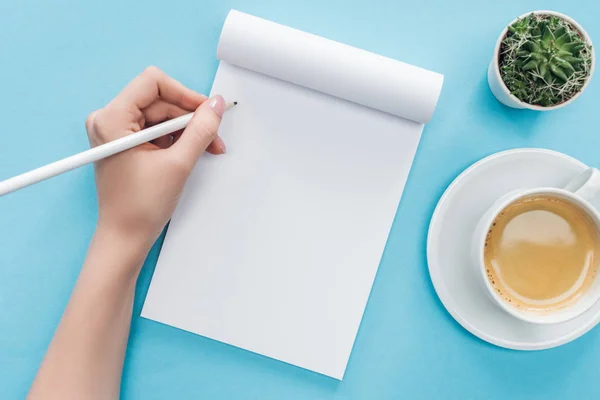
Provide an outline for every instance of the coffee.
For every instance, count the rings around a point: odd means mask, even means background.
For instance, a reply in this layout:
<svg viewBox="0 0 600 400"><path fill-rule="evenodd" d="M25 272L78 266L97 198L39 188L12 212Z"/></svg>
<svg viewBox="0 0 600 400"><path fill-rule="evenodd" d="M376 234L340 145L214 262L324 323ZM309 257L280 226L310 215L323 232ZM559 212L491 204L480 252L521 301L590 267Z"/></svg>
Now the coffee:
<svg viewBox="0 0 600 400"><path fill-rule="evenodd" d="M497 217L488 231L484 251L484 260L487 276L494 290L508 303L520 309L536 312L547 313L572 304L588 290L596 276L600 254L600 240L595 224L584 210L572 203L557 196L545 195L536 195L521 199L507 206Z"/></svg>

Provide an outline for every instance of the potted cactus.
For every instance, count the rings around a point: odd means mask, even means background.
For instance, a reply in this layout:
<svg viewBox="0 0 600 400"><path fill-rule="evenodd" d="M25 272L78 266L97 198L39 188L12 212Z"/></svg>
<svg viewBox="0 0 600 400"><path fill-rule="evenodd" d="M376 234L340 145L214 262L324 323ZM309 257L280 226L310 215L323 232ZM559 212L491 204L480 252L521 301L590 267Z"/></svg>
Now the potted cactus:
<svg viewBox="0 0 600 400"><path fill-rule="evenodd" d="M551 11L535 11L521 16L510 23L502 32L497 42L493 58L488 70L488 82L493 93L499 101L510 107L546 111L562 107L574 101L588 85L594 70L595 62L594 51L590 37L578 23L566 15Z"/></svg>

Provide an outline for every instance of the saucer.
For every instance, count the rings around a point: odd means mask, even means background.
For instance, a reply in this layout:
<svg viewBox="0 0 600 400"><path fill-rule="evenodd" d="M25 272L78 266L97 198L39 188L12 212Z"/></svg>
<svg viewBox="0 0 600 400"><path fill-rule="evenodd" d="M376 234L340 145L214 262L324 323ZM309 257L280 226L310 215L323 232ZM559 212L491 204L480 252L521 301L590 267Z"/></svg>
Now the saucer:
<svg viewBox="0 0 600 400"><path fill-rule="evenodd" d="M517 350L537 350L555 347L569 342L585 334L600 321L600 302L585 313L575 319L555 325L535 325L517 319L500 309L489 297L480 283L470 260L470 248L472 236L479 218L495 200L512 190L544 186L560 188L565 186L573 176L585 170L587 166L573 158L557 152L540 149L517 149L494 154L479 161L468 168L453 181L441 198L432 217L428 234L427 255L430 275L435 289L442 303L455 320L474 335L494 345Z"/></svg>

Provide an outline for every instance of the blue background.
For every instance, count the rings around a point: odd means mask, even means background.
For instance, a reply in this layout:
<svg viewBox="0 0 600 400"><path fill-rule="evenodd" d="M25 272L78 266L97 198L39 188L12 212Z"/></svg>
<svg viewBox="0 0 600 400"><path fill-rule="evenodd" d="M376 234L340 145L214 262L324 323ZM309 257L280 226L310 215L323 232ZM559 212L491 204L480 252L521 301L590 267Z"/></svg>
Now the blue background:
<svg viewBox="0 0 600 400"><path fill-rule="evenodd" d="M201 1L183 0L25 1L0 2L0 180L87 148L83 121L88 113L103 106L146 65L155 64L197 91L208 93L217 66L216 47L221 26L230 7L445 74L445 84L435 117L426 129L388 242L343 383L138 317L153 271L161 241L152 250L138 284L131 338L124 369L122 397L126 399L270 399L513 398L546 399L599 397L600 329L596 328L579 340L555 349L537 352L506 351L483 342L463 330L446 312L434 292L428 276L425 252L427 224L444 189L463 169L480 158L500 150L528 146L556 149L599 167L600 77L593 79L585 94L568 108L543 114L509 109L497 103L486 86L486 70L499 32L515 16L534 9L554 9L575 17L600 44L600 1L555 1L407 0ZM0 397L8 399L24 397L68 299L93 232L97 212L92 168L88 166L0 199Z"/></svg>

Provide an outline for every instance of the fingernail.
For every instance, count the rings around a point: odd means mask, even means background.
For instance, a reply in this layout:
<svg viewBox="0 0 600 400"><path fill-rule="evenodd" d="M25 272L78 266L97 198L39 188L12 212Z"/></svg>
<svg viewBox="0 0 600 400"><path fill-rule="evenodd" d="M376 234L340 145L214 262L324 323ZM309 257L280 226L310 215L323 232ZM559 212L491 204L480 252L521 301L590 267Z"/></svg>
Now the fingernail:
<svg viewBox="0 0 600 400"><path fill-rule="evenodd" d="M209 105L210 107L217 116L222 117L225 109L225 102L222 96L220 95L216 95L210 99Z"/></svg>

